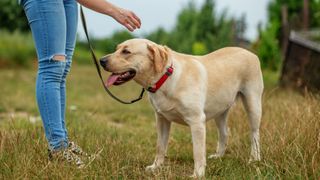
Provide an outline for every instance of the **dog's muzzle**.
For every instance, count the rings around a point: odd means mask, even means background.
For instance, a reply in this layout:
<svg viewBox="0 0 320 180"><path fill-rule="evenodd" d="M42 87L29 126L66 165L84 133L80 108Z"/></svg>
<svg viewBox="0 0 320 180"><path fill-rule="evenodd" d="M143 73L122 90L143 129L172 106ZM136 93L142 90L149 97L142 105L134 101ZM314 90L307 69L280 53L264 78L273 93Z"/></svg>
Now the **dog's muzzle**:
<svg viewBox="0 0 320 180"><path fill-rule="evenodd" d="M110 56L106 56L102 57L99 61L100 61L100 65L105 69L107 67L108 57Z"/></svg>

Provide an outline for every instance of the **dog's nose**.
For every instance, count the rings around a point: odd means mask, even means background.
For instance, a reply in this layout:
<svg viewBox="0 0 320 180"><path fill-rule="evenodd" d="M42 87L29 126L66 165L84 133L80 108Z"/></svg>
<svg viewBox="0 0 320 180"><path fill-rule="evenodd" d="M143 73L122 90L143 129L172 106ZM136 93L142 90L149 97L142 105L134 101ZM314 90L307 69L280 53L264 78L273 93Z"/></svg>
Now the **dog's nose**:
<svg viewBox="0 0 320 180"><path fill-rule="evenodd" d="M108 58L108 56L105 56L101 58L100 61L100 65L105 68L107 64Z"/></svg>

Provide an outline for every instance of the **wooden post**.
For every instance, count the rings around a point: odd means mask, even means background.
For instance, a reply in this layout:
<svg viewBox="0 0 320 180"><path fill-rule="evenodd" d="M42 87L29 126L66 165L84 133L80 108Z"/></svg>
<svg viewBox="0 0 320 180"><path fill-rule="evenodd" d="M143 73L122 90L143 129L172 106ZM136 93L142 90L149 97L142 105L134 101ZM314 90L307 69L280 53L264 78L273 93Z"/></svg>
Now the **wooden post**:
<svg viewBox="0 0 320 180"><path fill-rule="evenodd" d="M281 31L282 29L281 36L281 50L283 59L285 59L286 52L288 44L289 35L289 31L288 14L288 9L286 4L281 6L281 20L282 18L281 27Z"/></svg>
<svg viewBox="0 0 320 180"><path fill-rule="evenodd" d="M309 24L309 0L304 0L303 5L303 30L308 30Z"/></svg>

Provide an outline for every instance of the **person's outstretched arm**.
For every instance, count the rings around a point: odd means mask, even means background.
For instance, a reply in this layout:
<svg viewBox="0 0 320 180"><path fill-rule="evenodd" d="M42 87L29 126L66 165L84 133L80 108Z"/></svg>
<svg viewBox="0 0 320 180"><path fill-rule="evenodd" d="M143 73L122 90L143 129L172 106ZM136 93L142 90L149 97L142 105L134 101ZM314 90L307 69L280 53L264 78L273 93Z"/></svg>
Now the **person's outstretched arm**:
<svg viewBox="0 0 320 180"><path fill-rule="evenodd" d="M95 11L112 17L118 22L124 26L130 31L133 31L141 26L141 22L139 18L133 12L116 6L111 3L104 0L77 0L80 4L90 9Z"/></svg>

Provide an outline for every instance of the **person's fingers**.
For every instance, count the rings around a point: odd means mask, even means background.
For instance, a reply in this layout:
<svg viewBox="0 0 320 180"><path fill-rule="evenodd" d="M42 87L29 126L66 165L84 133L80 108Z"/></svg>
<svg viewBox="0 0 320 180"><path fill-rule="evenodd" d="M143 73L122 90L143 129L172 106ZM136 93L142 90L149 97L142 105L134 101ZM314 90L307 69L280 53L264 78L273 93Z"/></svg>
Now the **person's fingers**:
<svg viewBox="0 0 320 180"><path fill-rule="evenodd" d="M127 17L126 20L127 23L130 24L131 27L135 29L138 28L138 27L132 19L132 17Z"/></svg>
<svg viewBox="0 0 320 180"><path fill-rule="evenodd" d="M141 25L138 20L133 17L133 15L131 16L129 16L130 21L134 24L135 27L140 28Z"/></svg>
<svg viewBox="0 0 320 180"><path fill-rule="evenodd" d="M134 24L130 19L130 18L126 16L124 17L123 18L123 22L121 24L125 26L125 27L130 26L130 30L131 29L135 30L137 28Z"/></svg>
<svg viewBox="0 0 320 180"><path fill-rule="evenodd" d="M141 25L141 20L140 19L136 14L132 12L132 15L134 18L135 19L139 22L139 29Z"/></svg>
<svg viewBox="0 0 320 180"><path fill-rule="evenodd" d="M130 24L125 22L123 25L130 31L132 31L130 32L134 31L135 27L134 29Z"/></svg>
<svg viewBox="0 0 320 180"><path fill-rule="evenodd" d="M118 13L116 17L115 15L115 19L121 24L126 27L129 31L133 31L138 28L140 28L141 24L141 20L131 11L119 8L120 9L119 14Z"/></svg>

